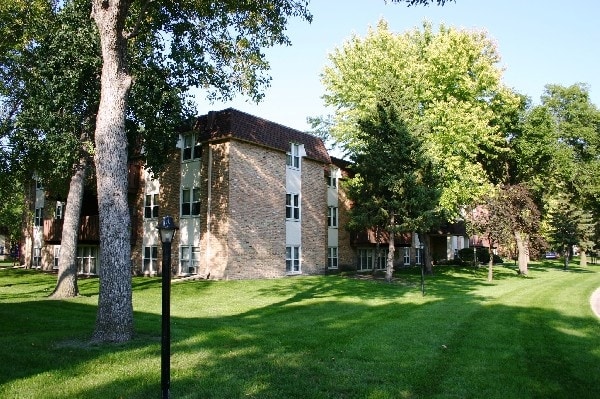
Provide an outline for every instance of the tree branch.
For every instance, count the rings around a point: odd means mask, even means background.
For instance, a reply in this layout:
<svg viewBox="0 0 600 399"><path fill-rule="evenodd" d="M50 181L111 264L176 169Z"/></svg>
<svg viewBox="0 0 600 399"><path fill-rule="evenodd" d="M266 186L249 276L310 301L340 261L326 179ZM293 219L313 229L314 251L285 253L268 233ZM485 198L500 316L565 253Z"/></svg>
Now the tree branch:
<svg viewBox="0 0 600 399"><path fill-rule="evenodd" d="M139 28L146 12L149 6L153 1L154 0L144 0L143 4L137 19L132 30L128 32L123 31L123 36L125 40L128 40L133 38L137 36L139 32Z"/></svg>

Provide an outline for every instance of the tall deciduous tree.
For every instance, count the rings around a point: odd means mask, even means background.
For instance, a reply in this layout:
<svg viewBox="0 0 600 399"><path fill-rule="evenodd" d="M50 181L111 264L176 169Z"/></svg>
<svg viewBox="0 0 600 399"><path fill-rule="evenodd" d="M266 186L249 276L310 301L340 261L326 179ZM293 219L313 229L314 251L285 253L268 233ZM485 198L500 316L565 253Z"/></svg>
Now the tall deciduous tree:
<svg viewBox="0 0 600 399"><path fill-rule="evenodd" d="M397 90L401 92L402 110L401 116L410 131L420 133L424 138L424 148L428 156L441 166L442 178L438 187L441 193L439 208L444 219L453 220L459 216L462 208L491 189L491 173L487 167L495 162L507 146L502 124L498 123L499 116L509 114L520 106L520 98L502 85L499 57L494 43L482 32L460 30L443 26L436 32L428 22L421 27L401 34L392 33L385 22L381 21L376 28L370 28L365 38L353 36L342 47L335 50L329 55L330 63L323 71L322 79L326 92L324 99L326 104L336 109L331 128L332 135L350 153L358 151L364 145L358 132L358 120L374 112L378 97L384 90L388 81L395 81Z"/></svg>
<svg viewBox="0 0 600 399"><path fill-rule="evenodd" d="M576 243L580 248L581 254L580 261L583 266L586 261L586 252L593 248L591 231L597 230L589 220L591 214L599 214L600 208L600 143L600 111L590 100L588 87L583 84L575 84L568 87L557 85L547 85L542 98L542 104L552 116L555 130L555 138L558 149L555 156L556 169L556 189L551 193L557 198L556 203L568 203L570 208L575 207L565 214L571 214L572 222L576 227ZM564 222L552 225L551 230L560 231L564 229ZM558 221L563 220L555 214L550 220Z"/></svg>
<svg viewBox="0 0 600 399"><path fill-rule="evenodd" d="M209 3L195 2L145 2L141 4L127 0L92 0L92 15L99 32L102 56L101 93L95 133L96 152L95 159L100 217L101 263L101 282L96 328L92 337L99 341L124 341L131 338L133 331L133 317L131 295L130 248L128 238L130 220L126 195L127 181L127 139L125 133L125 119L128 97L135 79L130 69L129 43L135 43L137 37L145 37L153 46L148 51L164 54L171 78L181 87L198 86L211 88L209 97L229 98L236 92L247 94L256 100L261 98L263 88L270 80L261 74L269 68L261 49L278 44L290 44L284 32L288 18L293 16L311 20L306 1L279 0L266 2L257 0Z"/></svg>

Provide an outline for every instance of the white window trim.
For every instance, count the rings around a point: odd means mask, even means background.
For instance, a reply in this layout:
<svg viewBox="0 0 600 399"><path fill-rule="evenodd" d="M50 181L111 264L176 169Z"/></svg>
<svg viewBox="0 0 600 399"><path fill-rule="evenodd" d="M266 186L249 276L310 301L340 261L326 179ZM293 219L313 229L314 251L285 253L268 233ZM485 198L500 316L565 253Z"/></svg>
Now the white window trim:
<svg viewBox="0 0 600 399"><path fill-rule="evenodd" d="M300 144L294 143L290 143L290 150L286 154L286 166L291 169L297 170L301 170L301 161Z"/></svg>
<svg viewBox="0 0 600 399"><path fill-rule="evenodd" d="M410 247L403 247L403 265L407 266L410 265Z"/></svg>
<svg viewBox="0 0 600 399"><path fill-rule="evenodd" d="M182 140L181 161L183 163L190 162L199 160L201 156L201 144L198 143L196 134L192 133L188 134L182 136ZM186 150L189 150L190 154L190 158L186 158L185 155ZM186 143L189 137L190 142Z"/></svg>
<svg viewBox="0 0 600 399"><path fill-rule="evenodd" d="M191 245L181 245L179 252L180 255L179 260L178 274L184 276L191 275L195 275L199 273L200 269L200 247ZM184 252L187 252L187 256L184 256Z"/></svg>
<svg viewBox="0 0 600 399"><path fill-rule="evenodd" d="M144 199L144 213L143 215L145 220L154 220L158 218L158 214L160 209L159 207L158 200L158 193L156 192L150 192L145 194ZM150 207L150 215L148 218L146 215L146 209ZM150 197L150 204L147 203L147 198ZM154 211L156 208L156 216L154 215Z"/></svg>
<svg viewBox="0 0 600 399"><path fill-rule="evenodd" d="M200 187L182 187L180 194L180 216L183 218L192 218L200 216ZM183 202L184 198L183 191L189 191L190 195L190 202ZM183 211L184 204L189 204L189 214L184 214ZM196 213L193 212L195 203L198 207L198 212ZM197 194L198 200L194 202L194 195Z"/></svg>
<svg viewBox="0 0 600 399"><path fill-rule="evenodd" d="M299 193L286 193L286 220L291 221L300 221L302 216L301 207L301 198ZM291 213L291 217L288 217L288 207ZM290 199L289 204L288 203L288 198ZM297 218L296 216L297 213Z"/></svg>
<svg viewBox="0 0 600 399"><path fill-rule="evenodd" d="M158 247L155 245L147 245L142 247L142 273L152 275L156 275L158 267ZM148 259L146 256L146 248L150 248L150 256ZM147 271L145 269L146 260L149 260L149 267ZM156 257L152 256L156 254Z"/></svg>
<svg viewBox="0 0 600 399"><path fill-rule="evenodd" d="M335 247L328 247L328 261L327 263L328 269L338 269L339 265L339 249L336 245ZM335 261L335 265L332 265L333 261Z"/></svg>
<svg viewBox="0 0 600 399"><path fill-rule="evenodd" d="M374 250L371 248L362 248L358 250L358 258L357 271L368 271L372 270L374 261ZM363 258L366 262L366 265L363 265ZM363 253L365 256L363 257Z"/></svg>
<svg viewBox="0 0 600 399"><path fill-rule="evenodd" d="M339 208L334 206L329 206L328 209L328 227L333 228L338 228L339 224Z"/></svg>
<svg viewBox="0 0 600 399"><path fill-rule="evenodd" d="M302 274L302 253L301 246L296 246L292 245L290 246L286 246L286 275ZM297 270L294 270L296 265L297 263ZM288 261L290 265L288 268Z"/></svg>

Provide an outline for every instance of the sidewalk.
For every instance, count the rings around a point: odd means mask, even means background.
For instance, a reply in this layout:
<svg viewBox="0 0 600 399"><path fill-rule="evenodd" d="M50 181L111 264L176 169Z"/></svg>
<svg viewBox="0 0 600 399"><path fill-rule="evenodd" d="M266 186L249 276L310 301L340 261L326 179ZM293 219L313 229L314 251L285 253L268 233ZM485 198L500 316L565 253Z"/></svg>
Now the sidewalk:
<svg viewBox="0 0 600 399"><path fill-rule="evenodd" d="M600 318L600 287L593 292L593 293L590 299L590 304L593 311L598 318Z"/></svg>

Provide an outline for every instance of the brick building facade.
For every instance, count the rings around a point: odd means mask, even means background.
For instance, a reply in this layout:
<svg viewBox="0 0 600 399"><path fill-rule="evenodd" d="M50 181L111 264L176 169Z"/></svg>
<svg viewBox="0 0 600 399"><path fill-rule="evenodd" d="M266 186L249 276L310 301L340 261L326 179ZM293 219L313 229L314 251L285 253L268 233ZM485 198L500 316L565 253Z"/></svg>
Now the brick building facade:
<svg viewBox="0 0 600 399"><path fill-rule="evenodd" d="M129 195L132 219L132 272L136 274L155 275L160 273L161 244L156 227L161 217L171 214L180 226L172 245L172 271L175 275L217 279L273 278L299 274L321 274L337 270L382 268L381 255L374 250L376 240L368 234L357 237L346 230L351 205L339 183L347 177L348 162L330 157L322 141L314 136L232 109L226 109L199 117L192 131L182 134L165 171L158 176L152 176L137 163L130 166ZM32 254L29 265L46 269L56 268L61 239L52 228L61 219L61 201L48 201L39 186L33 202L34 226L31 242ZM87 223L81 230L78 252L79 272L86 274L96 274L100 266L97 236L85 229L94 229L94 207L90 205L81 219ZM401 266L420 262L418 243L409 233L397 253L396 264ZM451 242L463 245L462 237Z"/></svg>

